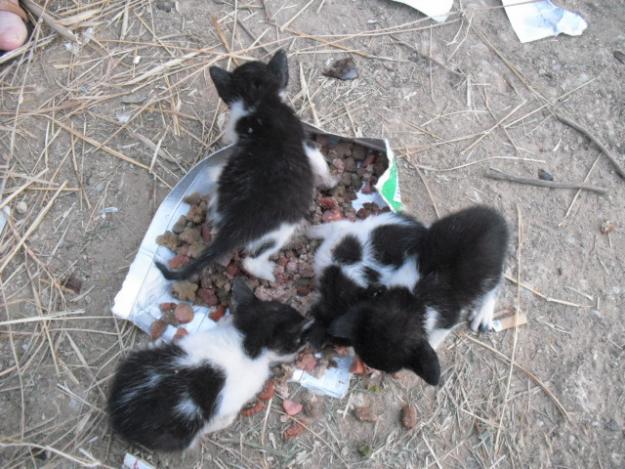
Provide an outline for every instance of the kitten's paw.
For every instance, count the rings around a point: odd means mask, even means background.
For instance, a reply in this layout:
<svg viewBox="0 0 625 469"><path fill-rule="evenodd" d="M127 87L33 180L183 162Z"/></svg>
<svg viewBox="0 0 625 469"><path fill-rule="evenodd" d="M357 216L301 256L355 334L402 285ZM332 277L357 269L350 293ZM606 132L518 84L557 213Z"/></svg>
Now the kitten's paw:
<svg viewBox="0 0 625 469"><path fill-rule="evenodd" d="M493 322L493 308L486 307L482 306L482 307L474 309L469 316L469 320L471 329L475 332L479 332L483 333L492 331L494 329Z"/></svg>
<svg viewBox="0 0 625 469"><path fill-rule="evenodd" d="M333 176L329 173L319 178L317 185L320 189L328 190L333 188L338 184L340 179L336 176Z"/></svg>
<svg viewBox="0 0 625 469"><path fill-rule="evenodd" d="M268 281L274 283L275 281L275 277L273 273L275 263L261 258L257 258L247 257L243 262L243 267L245 271L257 278Z"/></svg>

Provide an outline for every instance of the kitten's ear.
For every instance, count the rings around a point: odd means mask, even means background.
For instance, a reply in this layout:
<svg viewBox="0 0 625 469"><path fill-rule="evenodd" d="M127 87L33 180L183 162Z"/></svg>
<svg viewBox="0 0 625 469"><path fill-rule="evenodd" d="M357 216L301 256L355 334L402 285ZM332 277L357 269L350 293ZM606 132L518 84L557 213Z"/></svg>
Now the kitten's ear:
<svg viewBox="0 0 625 469"><path fill-rule="evenodd" d="M288 66L288 62L286 54L283 49L279 49L274 55L267 65L272 74L277 77L280 83L280 89L285 89L287 86L289 77Z"/></svg>
<svg viewBox="0 0 625 469"><path fill-rule="evenodd" d="M345 314L340 316L332 322L328 328L328 333L335 338L346 339L352 342L355 335L356 325L359 318L358 311L356 310L350 310Z"/></svg>
<svg viewBox="0 0 625 469"><path fill-rule="evenodd" d="M256 300L256 298L253 292L242 277L237 277L233 282L232 286L231 295L231 300L233 312L236 313L241 306L249 305Z"/></svg>
<svg viewBox="0 0 625 469"><path fill-rule="evenodd" d="M436 353L426 340L421 340L417 345L413 351L410 363L408 367L427 382L428 384L436 386L440 380L440 364Z"/></svg>
<svg viewBox="0 0 625 469"><path fill-rule="evenodd" d="M215 66L211 66L209 69L210 76L214 83L218 93L222 100L227 103L231 102L234 98L232 86L232 75L227 71L219 67Z"/></svg>

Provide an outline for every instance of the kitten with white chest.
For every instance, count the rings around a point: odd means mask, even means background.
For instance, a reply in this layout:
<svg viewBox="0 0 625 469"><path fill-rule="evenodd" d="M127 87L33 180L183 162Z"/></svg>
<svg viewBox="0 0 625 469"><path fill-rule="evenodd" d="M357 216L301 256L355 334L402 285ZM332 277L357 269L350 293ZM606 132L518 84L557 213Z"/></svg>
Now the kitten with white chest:
<svg viewBox="0 0 625 469"><path fill-rule="evenodd" d="M428 228L409 216L389 213L354 222L340 221L312 227L309 236L323 240L315 256L315 266L322 298L311 309L316 321L308 333L310 342L318 346L326 341L350 344L367 365L388 372L395 372L404 368L412 370L430 384L438 384L440 377L440 365L435 350L467 311L472 330L491 331L497 294L501 279L508 238L507 223L495 210L477 205L438 220Z"/></svg>
<svg viewBox="0 0 625 469"><path fill-rule="evenodd" d="M202 435L224 429L234 421L243 406L259 392L270 375L270 365L292 360L302 345L302 331L306 321L298 312L289 306L274 301L268 302L258 300L240 277L232 283L233 316L222 320L212 329L187 336L176 343L164 343L144 350L134 351L118 366L108 398L108 410L113 430L127 441L140 444L150 449L162 451L177 451L192 447Z"/></svg>
<svg viewBox="0 0 625 469"><path fill-rule="evenodd" d="M335 184L325 160L319 151L305 143L305 135L300 121L293 111L280 97L288 82L288 66L286 54L280 49L267 64L255 61L244 64L229 72L216 66L210 67L210 74L220 96L230 109L230 116L224 133L227 140L233 144L232 153L224 167L217 170L217 190L208 214L216 229L216 235L211 245L197 258L178 270L172 271L160 262L155 263L167 279L185 279L204 266L214 262L234 249L245 248L248 255L242 265L248 273L264 280L274 281L274 263L268 260L289 241L303 221L312 204L314 183L330 187Z"/></svg>

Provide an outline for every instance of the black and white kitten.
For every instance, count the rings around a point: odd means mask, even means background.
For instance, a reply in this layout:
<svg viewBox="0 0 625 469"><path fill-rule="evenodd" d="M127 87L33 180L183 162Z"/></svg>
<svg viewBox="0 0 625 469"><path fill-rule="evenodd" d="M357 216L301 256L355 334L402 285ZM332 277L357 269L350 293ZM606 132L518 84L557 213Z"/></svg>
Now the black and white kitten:
<svg viewBox="0 0 625 469"><path fill-rule="evenodd" d="M114 378L108 402L108 410L113 430L129 442L140 444L150 449L165 451L184 450L194 445L202 435L224 429L234 421L243 406L259 392L270 375L270 366L275 363L291 361L302 344L302 330L305 320L298 312L289 306L274 301L268 302L258 300L240 277L234 281L232 291L233 315L223 319L211 330L186 336L177 343L164 343L144 350L134 351L121 363Z"/></svg>
<svg viewBox="0 0 625 469"><path fill-rule="evenodd" d="M324 156L314 147L306 144L301 122L290 107L280 98L288 82L288 66L286 54L280 49L267 64L257 61L246 63L229 72L216 66L210 67L210 74L220 96L229 107L230 113L224 136L234 147L227 163L213 175L219 182L209 215L217 231L212 244L197 258L179 270L172 271L160 262L155 263L167 279L179 279L186 278L204 266L215 261L234 249L245 248L248 254L242 266L248 273L265 280L274 281L274 263L268 259L286 244L300 225L311 206L315 180L319 185L332 186L337 182L330 174Z"/></svg>
<svg viewBox="0 0 625 469"><path fill-rule="evenodd" d="M328 338L352 345L359 356L371 367L392 373L403 368L411 369L431 384L437 384L440 378L440 366L435 350L459 321L466 309L472 330L491 331L497 294L501 280L508 239L507 224L499 213L489 207L475 206L438 220L428 228L406 215L387 213L356 222L342 221L311 227L310 236L324 239L315 256L315 265L322 297L312 310L317 323L308 331L312 342L318 344Z"/></svg>

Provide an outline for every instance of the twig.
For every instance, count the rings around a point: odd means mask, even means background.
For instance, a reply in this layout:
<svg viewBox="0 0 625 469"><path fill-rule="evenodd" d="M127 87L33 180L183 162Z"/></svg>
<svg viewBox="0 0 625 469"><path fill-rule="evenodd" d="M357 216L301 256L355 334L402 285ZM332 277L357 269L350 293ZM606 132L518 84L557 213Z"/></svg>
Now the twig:
<svg viewBox="0 0 625 469"><path fill-rule="evenodd" d="M555 405L566 419L569 419L569 414L558 399L536 375L516 362L512 366L522 371L533 381L553 400ZM499 358L510 364L511 361L509 357L487 344L467 334L462 334L464 337L494 353Z"/></svg>
<svg viewBox="0 0 625 469"><path fill-rule="evenodd" d="M578 123L559 113L554 111L554 116L563 123L571 127L584 135L600 149L612 163L621 178L625 179L625 169L620 164L616 156L593 134L587 129Z"/></svg>
<svg viewBox="0 0 625 469"><path fill-rule="evenodd" d="M596 305L587 305L579 304L564 300L557 299L545 295L531 286L519 281L508 274L504 274L504 278L509 281L520 286L525 289L547 302L552 303L568 306L579 308L592 308Z"/></svg>
<svg viewBox="0 0 625 469"><path fill-rule="evenodd" d="M25 242L26 240L39 225L67 183L67 181L64 181L60 188L55 192L48 203L38 215L37 217L28 228L24 235L18 242L10 253L11 254L7 255L4 261L0 267L0 273L3 272L6 267Z"/></svg>
<svg viewBox="0 0 625 469"><path fill-rule="evenodd" d="M311 0L303 7L293 16L285 23L279 28L281 32L285 32L283 31L297 18L316 0Z"/></svg>
<svg viewBox="0 0 625 469"><path fill-rule="evenodd" d="M437 205L428 185L421 171L418 167L415 167L416 171L424 185L425 188L429 196L433 206L433 208L437 218L438 220L440 217L440 213L438 209Z"/></svg>
<svg viewBox="0 0 625 469"><path fill-rule="evenodd" d="M35 3L31 0L22 0L22 4L31 12L36 16L41 18L48 26L59 34L63 37L71 41L79 42L77 38L72 31L62 25L54 18L48 13L40 6Z"/></svg>
<svg viewBox="0 0 625 469"><path fill-rule="evenodd" d="M578 190L575 194L567 210L563 219L558 226L562 226L570 214L572 210L573 206L578 198L582 190ZM589 178L591 173L602 156L599 154L591 166L583 181L584 184Z"/></svg>
<svg viewBox="0 0 625 469"><path fill-rule="evenodd" d="M534 179L515 176L498 169L490 167L489 170L491 172L485 174L485 177L492 179L512 182L522 184L555 189L573 189L591 191L602 195L608 192L606 189L581 183L574 183L550 181L538 179Z"/></svg>
<svg viewBox="0 0 625 469"><path fill-rule="evenodd" d="M518 327L514 327L512 351L510 359L510 365L503 402L503 408L500 417L495 439L494 450L495 454L497 454L499 449L499 443L502 426L507 407L507 403L510 390L512 374L515 361L518 336ZM520 209L517 203L517 239L517 281L516 304L514 315L515 324L518 324L518 319L520 312L520 283L522 244L522 218Z"/></svg>
<svg viewBox="0 0 625 469"><path fill-rule="evenodd" d="M231 48L219 24L218 20L215 16L211 16L211 22L214 28L216 33L221 41L224 47L236 65L239 65L239 62L236 57L233 56Z"/></svg>

